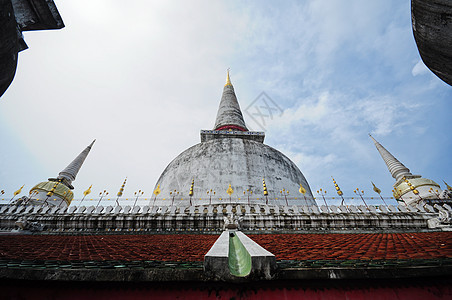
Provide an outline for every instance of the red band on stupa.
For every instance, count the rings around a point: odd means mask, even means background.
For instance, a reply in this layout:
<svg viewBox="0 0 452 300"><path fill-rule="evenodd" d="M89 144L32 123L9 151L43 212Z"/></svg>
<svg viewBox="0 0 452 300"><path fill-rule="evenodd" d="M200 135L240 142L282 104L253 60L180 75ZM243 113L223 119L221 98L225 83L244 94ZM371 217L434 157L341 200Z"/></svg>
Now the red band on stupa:
<svg viewBox="0 0 452 300"><path fill-rule="evenodd" d="M226 125L222 126L214 130L228 130L232 129L230 130L243 131L247 131L247 130L239 126L235 125Z"/></svg>

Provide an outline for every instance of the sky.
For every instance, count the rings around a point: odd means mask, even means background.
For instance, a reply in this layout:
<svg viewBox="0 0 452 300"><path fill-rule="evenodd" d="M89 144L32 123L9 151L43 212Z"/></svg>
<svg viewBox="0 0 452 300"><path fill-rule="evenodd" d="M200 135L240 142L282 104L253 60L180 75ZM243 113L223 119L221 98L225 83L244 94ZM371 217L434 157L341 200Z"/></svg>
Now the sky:
<svg viewBox="0 0 452 300"><path fill-rule="evenodd" d="M75 196L78 200L92 183L93 198L103 189L115 195L127 176L124 197L130 197L139 190L150 196L160 175L172 159L189 147L200 142L199 130L213 128L228 68L247 126L266 133L265 143L279 150L294 161L306 177L314 193L321 188L334 195L333 176L346 196L353 196L355 187L364 190L366 195L373 194L371 180L381 189L384 196L390 196L394 181L368 135L372 135L415 174L434 180L444 188L443 180L452 185L450 170L452 163L451 111L452 89L427 69L420 58L412 32L409 0L362 1L358 0L274 1L149 1L85 0L55 1L66 27L60 30L25 32L23 37L30 48L20 53L15 79L0 101L0 189L5 191L5 202L23 184L23 196L36 184L58 175L92 140L96 142L73 184Z"/></svg>

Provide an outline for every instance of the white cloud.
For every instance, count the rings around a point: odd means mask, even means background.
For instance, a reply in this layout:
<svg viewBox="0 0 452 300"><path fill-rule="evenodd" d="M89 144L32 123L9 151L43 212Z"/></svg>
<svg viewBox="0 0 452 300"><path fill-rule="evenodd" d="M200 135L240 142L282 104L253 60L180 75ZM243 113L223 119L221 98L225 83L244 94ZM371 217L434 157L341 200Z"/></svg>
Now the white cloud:
<svg viewBox="0 0 452 300"><path fill-rule="evenodd" d="M421 59L419 59L417 63L414 66L411 71L413 76L423 75L428 73L429 71L427 67L425 65Z"/></svg>

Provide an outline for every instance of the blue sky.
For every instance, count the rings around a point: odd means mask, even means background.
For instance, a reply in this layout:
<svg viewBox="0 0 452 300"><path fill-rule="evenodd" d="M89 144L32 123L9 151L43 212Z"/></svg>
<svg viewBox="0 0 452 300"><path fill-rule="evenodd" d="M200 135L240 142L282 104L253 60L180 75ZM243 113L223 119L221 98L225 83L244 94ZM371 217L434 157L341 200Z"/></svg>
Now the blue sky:
<svg viewBox="0 0 452 300"><path fill-rule="evenodd" d="M231 79L243 110L259 103L254 101L263 91L281 111L265 119L265 126L255 123L244 110L245 121L254 130L266 130L266 143L288 155L303 172L313 191L322 188L334 193L331 176L335 178L346 196L352 196L356 186L372 194L370 180L377 184L386 196L390 196L393 180L367 134L371 134L413 172L443 185L442 180L452 183L450 172L452 143L450 122L452 89L436 77L423 65L415 45L411 27L410 1L271 1L223 2L201 1L55 1L66 26L63 30L24 33L29 49L21 52L15 80L0 100L0 188L10 195L23 184L25 193L35 184L55 176L94 139L98 139L74 183L76 199L92 183L94 195L105 189L115 195L126 175L128 180L124 196L131 196L139 189L150 195L159 176L169 162L185 149L199 142L199 130L213 127L227 68L231 68Z"/></svg>

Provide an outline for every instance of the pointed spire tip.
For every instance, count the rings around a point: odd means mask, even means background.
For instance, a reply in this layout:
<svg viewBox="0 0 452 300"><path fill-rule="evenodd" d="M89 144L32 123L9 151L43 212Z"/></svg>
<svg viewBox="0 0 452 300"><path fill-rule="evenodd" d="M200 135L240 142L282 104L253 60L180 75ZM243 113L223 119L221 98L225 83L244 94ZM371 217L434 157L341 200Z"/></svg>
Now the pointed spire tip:
<svg viewBox="0 0 452 300"><path fill-rule="evenodd" d="M232 87L232 84L230 80L230 76L229 73L230 69L228 67L227 72L227 81L225 85L226 86L231 85Z"/></svg>
<svg viewBox="0 0 452 300"><path fill-rule="evenodd" d="M392 177L396 179L396 181L400 180L403 177L407 175L411 175L410 170L399 161L385 148L371 136L370 136L374 143L377 150L381 156L387 166L390 173L391 173Z"/></svg>
<svg viewBox="0 0 452 300"><path fill-rule="evenodd" d="M230 80L229 71L228 68L227 77L227 82L224 87L222 96L217 114L214 130L229 130L248 131L245 123L243 117L234 89Z"/></svg>
<svg viewBox="0 0 452 300"><path fill-rule="evenodd" d="M78 173L86 158L90 151L92 146L96 140L94 140L91 144L82 151L64 170L60 172L58 177L56 178L59 180L64 180L64 184L68 186L71 189L75 188L72 185L72 181L74 181Z"/></svg>

